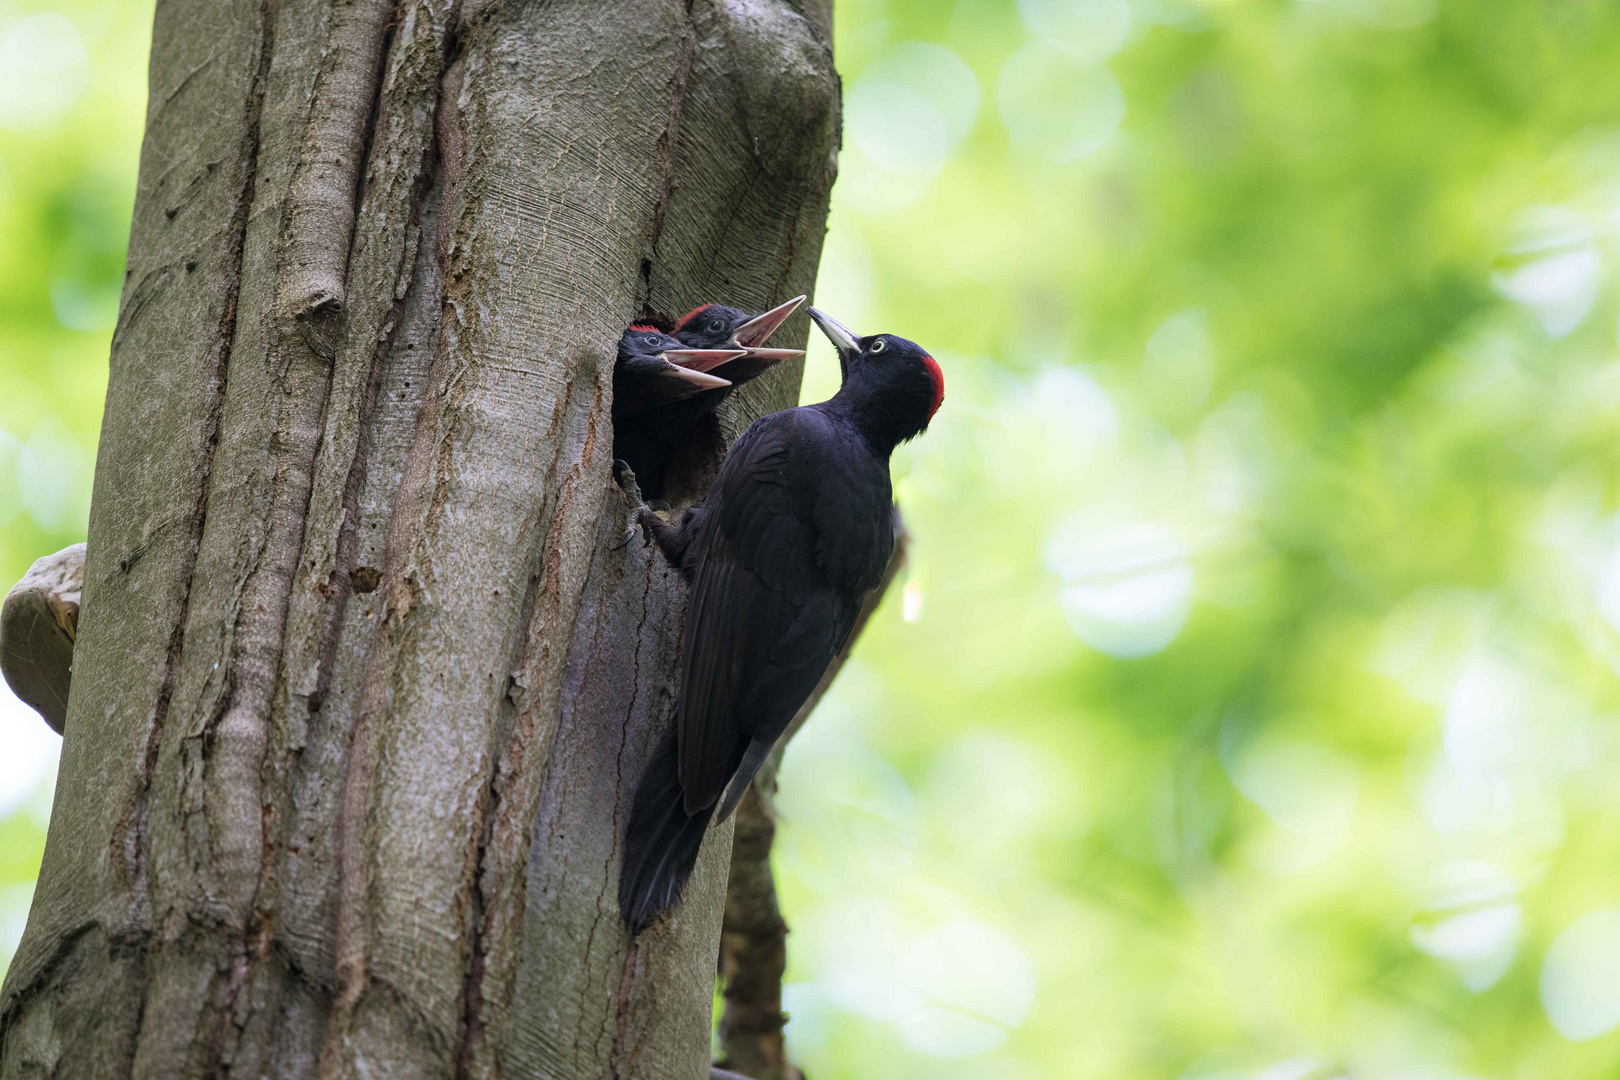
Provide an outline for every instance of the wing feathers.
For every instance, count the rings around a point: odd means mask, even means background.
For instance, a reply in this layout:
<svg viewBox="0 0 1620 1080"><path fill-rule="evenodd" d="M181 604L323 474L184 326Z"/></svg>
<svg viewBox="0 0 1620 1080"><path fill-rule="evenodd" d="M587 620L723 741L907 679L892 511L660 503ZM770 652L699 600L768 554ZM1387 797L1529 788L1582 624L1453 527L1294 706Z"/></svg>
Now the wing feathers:
<svg viewBox="0 0 1620 1080"><path fill-rule="evenodd" d="M862 543L864 518L875 516L870 501L888 521L887 473L880 465L882 484L864 484L843 462L864 450L839 443L840 434L825 417L807 408L768 416L744 434L725 461L706 510L687 618L679 709L679 777L685 811L691 815L719 801L751 742L772 745L813 689L848 633L861 597L844 595L855 583L828 578L823 532L855 526L854 551L845 539L838 554L851 562L888 560L881 544ZM848 519L827 520L827 506L840 506Z"/></svg>

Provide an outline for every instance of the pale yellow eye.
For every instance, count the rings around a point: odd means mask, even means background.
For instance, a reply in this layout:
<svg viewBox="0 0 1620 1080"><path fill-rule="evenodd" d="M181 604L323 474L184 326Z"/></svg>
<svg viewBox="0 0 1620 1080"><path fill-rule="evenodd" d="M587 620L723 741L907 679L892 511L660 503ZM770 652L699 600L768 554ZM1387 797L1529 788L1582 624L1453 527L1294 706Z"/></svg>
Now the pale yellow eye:
<svg viewBox="0 0 1620 1080"><path fill-rule="evenodd" d="M875 342L871 348L871 352L875 354L883 352L886 347L886 342L880 339Z"/></svg>

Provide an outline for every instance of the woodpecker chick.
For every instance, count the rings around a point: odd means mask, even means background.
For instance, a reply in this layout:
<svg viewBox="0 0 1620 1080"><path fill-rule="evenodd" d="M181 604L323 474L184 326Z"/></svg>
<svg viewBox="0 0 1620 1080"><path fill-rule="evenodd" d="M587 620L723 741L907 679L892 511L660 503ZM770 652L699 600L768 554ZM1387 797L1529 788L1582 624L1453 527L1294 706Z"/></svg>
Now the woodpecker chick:
<svg viewBox="0 0 1620 1080"><path fill-rule="evenodd" d="M704 391L730 387L729 379L708 373L709 369L746 355L745 350L688 348L675 338L651 326L634 324L621 335L614 373L613 418L618 419L692 397Z"/></svg>
<svg viewBox="0 0 1620 1080"><path fill-rule="evenodd" d="M672 525L644 508L640 520L691 587L678 695L671 729L639 778L626 836L619 888L620 915L633 933L645 928L677 904L710 823L728 817L767 755L848 640L863 600L880 582L895 545L889 463L893 448L925 430L944 397L943 375L937 363L916 343L888 334L861 337L812 307L809 314L838 349L844 384L827 402L773 413L754 423L733 445L706 500Z"/></svg>
<svg viewBox="0 0 1620 1080"><path fill-rule="evenodd" d="M743 382L755 377L782 360L804 355L803 350L768 348L763 344L775 331L806 299L803 294L758 315L751 315L736 308L714 303L704 305L684 315L676 324L675 335L686 347L700 349L743 349L747 355L720 366L714 373L735 383Z"/></svg>
<svg viewBox="0 0 1620 1080"><path fill-rule="evenodd" d="M802 350L766 348L763 344L806 297L800 296L757 316L721 304L707 304L683 316L673 332L676 346L691 355L722 356L717 362L677 360L678 365L700 371L723 381L721 385L675 395L658 391L658 384L644 379L622 379L649 361L627 361L624 340L615 377L615 457L626 462L637 476L642 492L649 500L663 497L666 468L702 422L730 395L733 386L756 377L783 359L803 355ZM621 396L637 395L632 412L621 411L618 404ZM650 328L634 325L628 332L648 332ZM666 358L673 356L668 347L660 344Z"/></svg>

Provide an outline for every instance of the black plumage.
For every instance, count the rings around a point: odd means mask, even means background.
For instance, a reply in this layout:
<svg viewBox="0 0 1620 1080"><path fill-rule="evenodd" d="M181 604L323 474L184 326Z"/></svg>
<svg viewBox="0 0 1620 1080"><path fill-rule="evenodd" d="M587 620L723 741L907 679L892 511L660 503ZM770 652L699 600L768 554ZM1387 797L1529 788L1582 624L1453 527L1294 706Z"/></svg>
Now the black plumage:
<svg viewBox="0 0 1620 1080"><path fill-rule="evenodd" d="M863 600L880 582L894 545L889 459L895 446L925 430L944 393L939 366L916 344L887 334L858 338L813 308L811 314L838 347L845 380L839 393L827 402L773 413L752 425L734 445L706 499L674 525L643 509L640 519L691 587L673 733L663 741L638 783L627 834L619 893L622 916L633 930L641 929L677 903L710 822L728 816L763 760L848 639Z"/></svg>

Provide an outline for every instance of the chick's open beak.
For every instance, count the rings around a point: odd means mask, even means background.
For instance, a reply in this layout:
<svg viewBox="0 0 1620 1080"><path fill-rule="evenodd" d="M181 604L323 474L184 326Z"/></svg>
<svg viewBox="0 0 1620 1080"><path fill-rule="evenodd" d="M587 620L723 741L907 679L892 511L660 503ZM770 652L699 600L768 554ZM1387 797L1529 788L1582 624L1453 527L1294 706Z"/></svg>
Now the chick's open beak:
<svg viewBox="0 0 1620 1080"><path fill-rule="evenodd" d="M800 295L753 318L736 329L734 339L739 346L750 350L755 355L761 355L759 348L775 331L805 300L806 296ZM765 350L772 353L782 353L787 354L767 358L780 359L803 354L801 350Z"/></svg>
<svg viewBox="0 0 1620 1080"><path fill-rule="evenodd" d="M669 400L679 400L699 392L732 385L728 379L668 361L669 353L664 353L666 363L656 376L660 384L666 386Z"/></svg>
<svg viewBox="0 0 1620 1080"><path fill-rule="evenodd" d="M660 354L666 361L687 371L697 373L706 372L728 361L747 355L747 351L740 349L669 349Z"/></svg>

